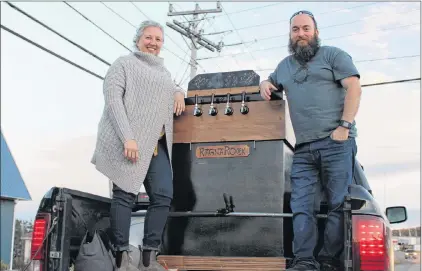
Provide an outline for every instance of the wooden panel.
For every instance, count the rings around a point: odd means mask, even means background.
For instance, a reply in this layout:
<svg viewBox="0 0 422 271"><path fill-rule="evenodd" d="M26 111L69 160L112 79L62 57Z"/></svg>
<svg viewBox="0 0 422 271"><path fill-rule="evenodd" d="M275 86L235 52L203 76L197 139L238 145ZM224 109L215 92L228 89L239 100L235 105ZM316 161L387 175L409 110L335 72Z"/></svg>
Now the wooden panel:
<svg viewBox="0 0 422 271"><path fill-rule="evenodd" d="M241 103L231 103L234 110L233 115L229 116L224 115L224 111L226 104L216 104L218 111L218 116L212 116L208 115L209 105L202 105L203 114L199 118L193 115L194 105L188 105L181 116L175 117L174 122L174 143L217 142L234 141L265 140L274 140L285 139L286 132L285 129L285 101L279 100L277 101L260 101L246 103L249 107L249 113L245 115L240 114Z"/></svg>
<svg viewBox="0 0 422 271"><path fill-rule="evenodd" d="M285 258L279 257L211 257L189 256L174 256L160 255L158 258L159 263L168 269L191 270L210 270L217 271L221 270L244 271L278 271L286 269L286 262Z"/></svg>
<svg viewBox="0 0 422 271"><path fill-rule="evenodd" d="M239 94L243 92L244 91L247 93L259 93L259 86L250 86L246 87L242 87L224 88L204 90L198 90L188 91L187 93L187 97L193 97L197 94L199 97L204 96L210 96L214 93L216 95L227 95L228 93L233 94Z"/></svg>

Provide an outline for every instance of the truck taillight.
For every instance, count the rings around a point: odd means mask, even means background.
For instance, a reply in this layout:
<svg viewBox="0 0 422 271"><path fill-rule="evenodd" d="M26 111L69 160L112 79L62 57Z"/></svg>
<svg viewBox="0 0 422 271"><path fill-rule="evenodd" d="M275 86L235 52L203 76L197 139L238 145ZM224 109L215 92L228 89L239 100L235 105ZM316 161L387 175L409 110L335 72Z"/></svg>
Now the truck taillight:
<svg viewBox="0 0 422 271"><path fill-rule="evenodd" d="M359 255L360 269L358 270L367 271L380 271L389 270L389 256L387 251L385 242L386 240L386 235L384 223L382 219L374 216L356 215L352 215L353 227L353 237L354 249L353 253Z"/></svg>
<svg viewBox="0 0 422 271"><path fill-rule="evenodd" d="M45 254L44 247L45 243L43 242L45 238L50 225L50 215L48 214L37 214L36 218L34 223L32 236L31 253L31 259L36 260L44 260L45 258ZM40 270L42 270L41 267Z"/></svg>

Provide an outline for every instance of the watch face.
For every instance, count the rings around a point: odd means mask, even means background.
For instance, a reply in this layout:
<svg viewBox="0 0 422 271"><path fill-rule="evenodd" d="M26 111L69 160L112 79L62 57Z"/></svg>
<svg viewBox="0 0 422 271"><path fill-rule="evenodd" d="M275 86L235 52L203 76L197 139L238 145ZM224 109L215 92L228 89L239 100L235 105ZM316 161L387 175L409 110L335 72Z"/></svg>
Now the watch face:
<svg viewBox="0 0 422 271"><path fill-rule="evenodd" d="M341 126L342 126L349 129L351 128L351 124L349 124L349 123L345 121L341 121Z"/></svg>

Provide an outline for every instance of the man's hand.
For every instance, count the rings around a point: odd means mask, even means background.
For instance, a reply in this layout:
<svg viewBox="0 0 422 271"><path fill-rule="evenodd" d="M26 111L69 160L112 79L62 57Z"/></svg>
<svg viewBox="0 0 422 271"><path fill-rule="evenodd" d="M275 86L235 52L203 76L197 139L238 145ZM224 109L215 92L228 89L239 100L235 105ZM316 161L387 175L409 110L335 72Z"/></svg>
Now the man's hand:
<svg viewBox="0 0 422 271"><path fill-rule="evenodd" d="M348 139L349 133L349 129L339 126L332 132L331 137L333 140L338 141L346 141Z"/></svg>
<svg viewBox="0 0 422 271"><path fill-rule="evenodd" d="M124 156L129 160L133 162L135 162L138 160L139 156L138 148L137 144L135 140L129 140L124 143Z"/></svg>
<svg viewBox="0 0 422 271"><path fill-rule="evenodd" d="M268 81L263 81L260 85L260 91L261 97L265 100L269 101L271 98L271 93L273 90L277 90L277 89L273 84Z"/></svg>
<svg viewBox="0 0 422 271"><path fill-rule="evenodd" d="M180 92L176 92L174 95L174 112L176 115L177 116L181 115L185 110L185 107L184 94Z"/></svg>

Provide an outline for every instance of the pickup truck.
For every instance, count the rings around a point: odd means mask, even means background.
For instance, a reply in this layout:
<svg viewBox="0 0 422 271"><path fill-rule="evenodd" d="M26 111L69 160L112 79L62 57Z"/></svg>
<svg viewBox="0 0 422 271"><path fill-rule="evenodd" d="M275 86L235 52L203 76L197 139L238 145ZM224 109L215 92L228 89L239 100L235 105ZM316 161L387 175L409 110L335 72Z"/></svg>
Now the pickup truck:
<svg viewBox="0 0 422 271"><path fill-rule="evenodd" d="M91 225L92 229L102 229L107 232L109 228L109 222L107 214L109 211L111 199L66 188L53 187L46 193L41 202L35 218L31 251L31 271L65 271L72 270L73 263L78 253L79 247L87 227ZM407 218L405 207L388 207L385 215L372 195L362 167L356 167L354 183L350 188L349 198L351 215L346 217L344 226L348 229L345 240L346 248L351 249L347 262L348 270L394 271L394 252L392 244L392 232L390 224L404 222ZM148 206L148 197L143 193L139 193L134 209L133 216L138 217L143 215ZM327 207L323 200L321 207L319 229L319 239L321 240ZM379 238L372 240L365 241L365 231L369 227L379 234ZM284 239L286 243L291 243L293 234L292 227L287 224L284 233ZM285 250L285 256L288 260L292 256L291 248ZM142 236L141 230L134 234Z"/></svg>
<svg viewBox="0 0 422 271"><path fill-rule="evenodd" d="M186 112L175 123L173 161L180 164L174 167L177 181L173 202L177 208L172 208L162 250L158 259L167 269L188 270L284 270L293 258L292 248L293 230L291 221L292 215L289 203L291 194L289 173L294 146L287 131L288 111L283 111L285 106L282 95L275 95L271 105L263 101L255 91L259 80L249 83L252 90L245 99L248 86L238 85L242 92L236 92L235 86L228 86L227 82L237 77L243 80L234 80L237 84L255 78L251 73L244 72L239 74L220 74L198 79L196 89L203 89L202 82L225 82L225 86L211 86L213 93L205 91L202 100L198 98L199 91L193 91L186 99ZM61 187L52 187L41 200L35 219L31 251L32 262L27 267L32 271L72 271L85 232L98 230L105 244L109 244L110 229L109 212L111 199ZM406 207L396 206L382 210L373 195L362 165L356 159L354 170L354 178L343 207L345 228L343 261L345 271L394 271L394 254L391 224L407 221ZM149 204L148 195L139 192L132 214L131 240L142 239L142 219ZM239 157L222 158L215 141L242 141ZM324 193L320 193L318 220L319 243L316 252L321 246L328 207L325 200ZM217 112L201 115L198 104L220 107L222 112L233 106L236 117L229 122L225 116L215 116ZM202 201L202 208L210 205L213 210L201 211L186 205L181 199L189 198L191 194L195 194L197 205L205 196L208 201ZM196 186L197 193L188 194L189 187L181 184L181 179L188 179L201 184ZM195 226L184 227L178 224L188 223L180 217L204 219ZM277 179L276 187L282 186L279 191L271 192L266 182L272 178ZM218 129L226 131L224 137L214 141L216 135L212 132ZM271 203L262 202L269 199L276 203L273 209L281 211L264 211ZM225 195L232 184L232 191L240 191L234 198ZM268 170L257 176L253 169L260 166ZM131 253L135 265L139 260L139 253ZM261 126L254 130L253 126L272 125L270 130ZM131 241L133 251L137 250L138 243ZM208 146L207 153L197 147ZM230 90L232 95L217 95ZM178 248L173 244L180 241L183 245ZM190 83L190 88L195 88L193 79ZM184 261L184 257L191 257L191 261ZM279 167L277 159L282 163L284 167ZM272 260L261 261L267 256ZM250 108L244 109L247 101ZM221 203L220 208L216 208L216 203ZM283 127L276 126L283 121ZM278 134L283 128L282 137ZM196 150L191 142L197 144ZM277 150L281 145L282 153ZM215 145L210 147L207 141ZM273 165L268 165L269 158ZM262 208L255 208L259 203ZM250 183L240 183L246 180Z"/></svg>

